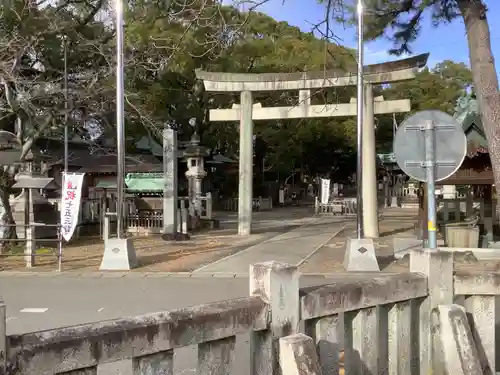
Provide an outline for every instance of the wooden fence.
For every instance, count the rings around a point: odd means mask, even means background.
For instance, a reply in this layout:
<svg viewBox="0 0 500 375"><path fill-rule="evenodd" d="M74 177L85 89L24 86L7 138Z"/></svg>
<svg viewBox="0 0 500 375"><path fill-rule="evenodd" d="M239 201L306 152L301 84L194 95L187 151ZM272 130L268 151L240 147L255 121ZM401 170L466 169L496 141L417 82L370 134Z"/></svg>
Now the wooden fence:
<svg viewBox="0 0 500 375"><path fill-rule="evenodd" d="M451 199L437 199L437 205L438 211L441 213L440 218L442 222L447 222L450 220L459 221L462 216L468 217L476 214L479 218L479 223L484 223L485 219L492 219L492 225L498 224L497 204L497 200L492 200L492 208L493 214L491 218L488 218L486 214L487 210L486 203L483 198L475 198L471 196L466 197Z"/></svg>
<svg viewBox="0 0 500 375"><path fill-rule="evenodd" d="M481 272L453 272L453 252L418 250L411 254L410 273L392 274L339 274L333 284L299 289L299 274L295 266L272 262L254 265L250 269L250 296L177 310L5 337L5 306L0 304L0 375L97 374L97 368L102 364L130 359L133 375L173 374L174 351L178 348L193 345L198 346L198 375L238 374L237 370L248 364L251 375L274 375L287 359L279 356L279 339L296 333L302 328L315 341L322 374L338 374L341 366L346 374L442 374L436 368L450 365L449 347L441 348L437 356L439 336L446 330L432 319L438 306L449 306L455 299L462 301L472 322L472 333L483 372L461 371L458 364L453 374L495 374L495 296L500 293L500 274ZM236 334L250 334L250 364L235 363ZM474 359L460 341L455 349L463 350L463 360L473 364ZM302 359L313 361L315 353L302 353ZM457 333L467 335L467 328L461 326Z"/></svg>
<svg viewBox="0 0 500 375"><path fill-rule="evenodd" d="M155 233L161 233L163 226L163 208L140 209L133 199L126 199L124 203L125 226L127 231L131 233L145 235ZM100 198L86 199L82 200L79 223L81 227L83 226L95 224L99 226L101 236L104 220L104 214L107 212L116 212L116 207L117 201L114 199L109 199L105 202ZM213 216L211 195L209 194L200 198L201 219L211 220ZM178 197L179 209L185 208L189 211L191 203L187 197ZM59 200L53 198L50 203L58 210Z"/></svg>

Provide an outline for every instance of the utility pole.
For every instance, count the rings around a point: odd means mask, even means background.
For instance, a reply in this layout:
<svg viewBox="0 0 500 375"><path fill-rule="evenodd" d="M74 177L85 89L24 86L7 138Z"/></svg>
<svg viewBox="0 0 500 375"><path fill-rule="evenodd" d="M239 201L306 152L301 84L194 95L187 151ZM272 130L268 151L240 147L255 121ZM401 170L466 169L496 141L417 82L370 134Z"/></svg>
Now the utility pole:
<svg viewBox="0 0 500 375"><path fill-rule="evenodd" d="M68 98L69 97L68 92L68 78L67 55L67 49L68 45L67 36L66 34L64 37L64 97L65 101L64 106L65 110L64 121L64 171L66 175L68 172L68 153L69 155L68 146L68 122L69 116L68 111L69 107Z"/></svg>

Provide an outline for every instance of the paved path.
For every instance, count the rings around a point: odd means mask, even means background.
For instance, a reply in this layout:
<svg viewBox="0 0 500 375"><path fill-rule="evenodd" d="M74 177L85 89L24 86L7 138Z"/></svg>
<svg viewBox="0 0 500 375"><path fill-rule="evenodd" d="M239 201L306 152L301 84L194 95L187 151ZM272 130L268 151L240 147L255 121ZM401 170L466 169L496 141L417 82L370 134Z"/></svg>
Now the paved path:
<svg viewBox="0 0 500 375"><path fill-rule="evenodd" d="M249 265L267 261L273 261L283 262L299 266L312 255L346 227L346 221L342 219L333 218L321 218L313 220L297 228L287 232L279 234L267 240L239 252L197 269L193 273L208 273L212 274L221 273L229 273L244 274L249 272Z"/></svg>

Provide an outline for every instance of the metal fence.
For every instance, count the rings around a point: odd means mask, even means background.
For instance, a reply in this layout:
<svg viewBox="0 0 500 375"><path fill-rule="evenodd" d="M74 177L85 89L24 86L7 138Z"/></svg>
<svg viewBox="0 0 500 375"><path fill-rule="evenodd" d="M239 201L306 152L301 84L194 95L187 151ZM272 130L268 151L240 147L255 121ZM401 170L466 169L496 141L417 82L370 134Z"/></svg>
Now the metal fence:
<svg viewBox="0 0 500 375"><path fill-rule="evenodd" d="M318 197L316 197L315 202L315 211L316 215L330 215L355 216L357 211L357 203L356 198L344 198L334 199L325 204L319 201Z"/></svg>
<svg viewBox="0 0 500 375"><path fill-rule="evenodd" d="M0 254L0 259L10 257L24 257L27 269L35 266L37 257L52 256L57 256L57 271L61 271L62 269L63 248L62 241L63 241L61 229L63 227L59 224L31 223L26 225L8 224L0 225L0 228L23 228L25 233L24 238L0 238L0 243L4 246L7 244L15 244L24 243L24 251L22 254L9 251ZM36 238L35 234L37 229L56 228L56 238ZM56 242L56 248L52 251L48 253L37 253L37 243L53 243Z"/></svg>

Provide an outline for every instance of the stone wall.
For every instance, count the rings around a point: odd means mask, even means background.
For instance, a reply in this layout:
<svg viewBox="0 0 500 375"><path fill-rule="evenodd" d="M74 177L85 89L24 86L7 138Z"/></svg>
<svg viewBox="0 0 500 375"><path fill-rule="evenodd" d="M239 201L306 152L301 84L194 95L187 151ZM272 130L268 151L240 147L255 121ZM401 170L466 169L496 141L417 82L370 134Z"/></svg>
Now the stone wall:
<svg viewBox="0 0 500 375"><path fill-rule="evenodd" d="M383 374L491 374L495 366L494 297L500 290L500 274L453 272L453 253L421 250L412 252L410 262L411 273L393 274L339 274L333 284L299 289L299 275L295 266L272 262L250 266L250 296L183 309L13 336L5 336L5 306L0 301L0 374L96 374L99 365L130 359L132 374L172 374L175 349L194 344L198 346L198 375L232 374L244 364L235 362L236 335L249 334L250 346L250 375L273 375L281 371L282 375L356 373ZM462 300L464 307L452 304L454 300Z"/></svg>

